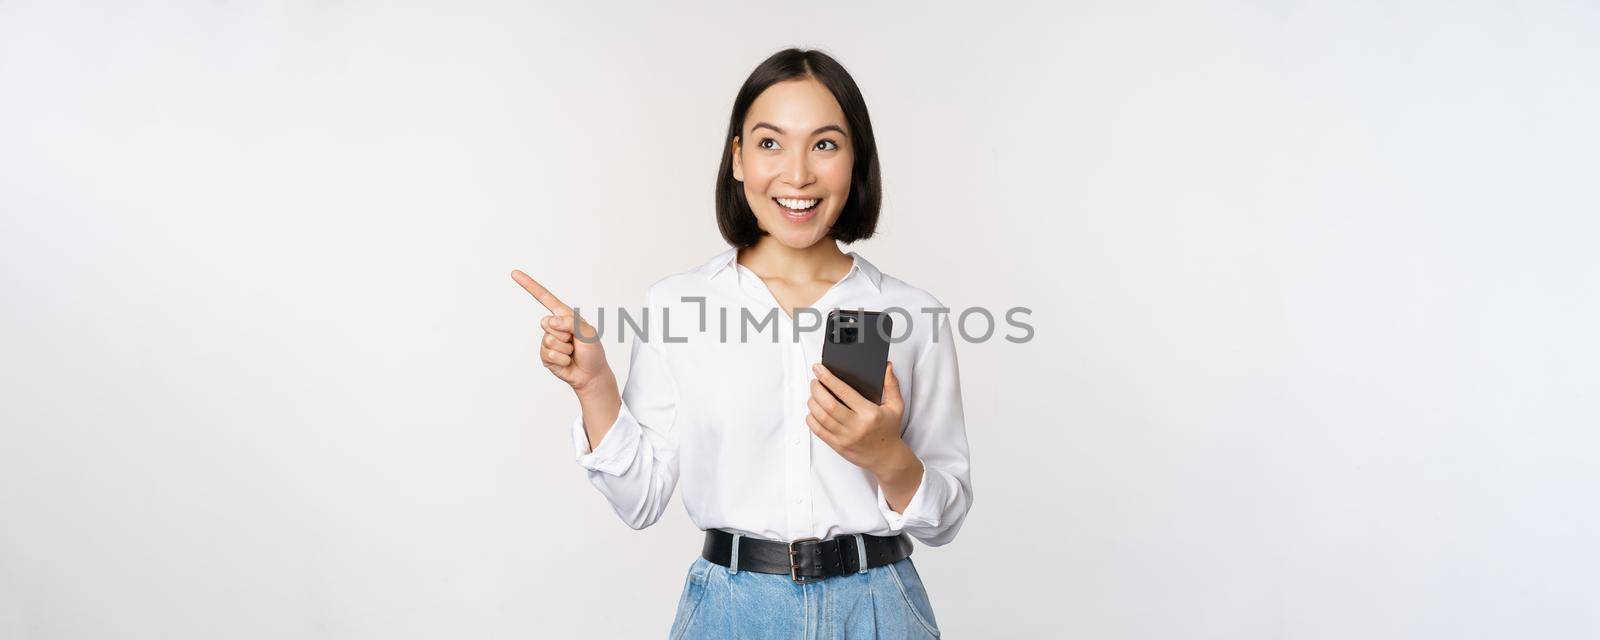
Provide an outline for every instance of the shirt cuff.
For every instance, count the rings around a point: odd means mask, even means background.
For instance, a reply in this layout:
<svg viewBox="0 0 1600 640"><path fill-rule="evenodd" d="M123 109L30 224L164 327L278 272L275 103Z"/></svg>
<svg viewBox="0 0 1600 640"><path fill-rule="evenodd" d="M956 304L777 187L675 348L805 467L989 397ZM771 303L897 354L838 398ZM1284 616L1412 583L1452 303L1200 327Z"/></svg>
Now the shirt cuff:
<svg viewBox="0 0 1600 640"><path fill-rule="evenodd" d="M587 469L617 476L624 474L635 459L641 434L640 427L624 402L620 405L619 414L597 447L590 452L582 412L578 415L573 424L572 434L577 462Z"/></svg>
<svg viewBox="0 0 1600 640"><path fill-rule="evenodd" d="M877 489L878 507L893 533L898 533L907 526L914 527L937 525L939 515L935 507L944 503L942 496L931 495L941 493L943 484L934 479L935 469L924 465L923 474L915 493L902 512L898 513L889 508L886 496L880 484Z"/></svg>

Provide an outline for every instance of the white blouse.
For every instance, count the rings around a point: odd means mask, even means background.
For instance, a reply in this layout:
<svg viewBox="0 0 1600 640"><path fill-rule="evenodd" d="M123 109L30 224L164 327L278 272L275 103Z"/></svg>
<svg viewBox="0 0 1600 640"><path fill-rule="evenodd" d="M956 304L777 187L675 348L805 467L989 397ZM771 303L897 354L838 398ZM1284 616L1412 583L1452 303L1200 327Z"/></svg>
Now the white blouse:
<svg viewBox="0 0 1600 640"><path fill-rule="evenodd" d="M700 529L720 528L754 537L786 541L812 536L824 539L855 533L890 535L903 531L931 547L954 539L973 501L956 350L947 312L923 311L944 306L930 293L885 274L854 251L852 270L798 318L787 316L761 278L736 261L737 250L730 248L697 268L663 278L649 287L644 313L627 310L634 323L620 322L616 312L583 314L607 342L615 342L622 326L632 335L632 355L620 413L595 450L590 452L581 414L573 421L572 434L578 463L624 522L637 530L658 521L678 483L689 519ZM820 362L826 312L832 308L882 310L896 307L890 354L903 396L902 438L924 465L923 478L902 514L891 510L873 474L844 459L810 431L807 422L812 363Z"/></svg>

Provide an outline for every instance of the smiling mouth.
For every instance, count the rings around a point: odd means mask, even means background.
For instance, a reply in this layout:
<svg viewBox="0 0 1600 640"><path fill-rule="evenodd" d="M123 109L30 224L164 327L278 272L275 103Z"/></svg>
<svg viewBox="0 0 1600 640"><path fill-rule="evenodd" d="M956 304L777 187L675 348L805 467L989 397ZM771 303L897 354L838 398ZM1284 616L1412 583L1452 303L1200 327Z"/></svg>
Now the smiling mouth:
<svg viewBox="0 0 1600 640"><path fill-rule="evenodd" d="M771 198L783 211L787 215L798 218L807 217L811 212L815 210L822 200L821 198L805 199L777 198Z"/></svg>

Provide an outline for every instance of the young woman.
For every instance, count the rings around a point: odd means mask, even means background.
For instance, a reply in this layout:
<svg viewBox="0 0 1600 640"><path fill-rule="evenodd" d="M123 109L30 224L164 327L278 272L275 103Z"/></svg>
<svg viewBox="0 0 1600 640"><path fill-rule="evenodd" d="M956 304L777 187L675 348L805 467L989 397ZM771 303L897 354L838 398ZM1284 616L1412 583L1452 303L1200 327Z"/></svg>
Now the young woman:
<svg viewBox="0 0 1600 640"><path fill-rule="evenodd" d="M594 327L520 270L512 276L551 312L542 322L542 363L576 392L581 410L571 429L577 460L620 517L635 530L656 523L678 484L688 516L707 536L700 554L689 567L670 638L927 638L939 633L930 602L912 559L910 537L934 547L953 540L973 502L956 352L947 310L933 295L879 270L858 253L837 246L873 236L881 201L877 153L866 105L853 79L838 62L821 52L789 49L770 56L751 73L735 99L717 182L717 223L730 248L693 269L662 278L650 287L625 389L620 392ZM895 324L881 403L870 402L819 364L828 309L889 310Z"/></svg>

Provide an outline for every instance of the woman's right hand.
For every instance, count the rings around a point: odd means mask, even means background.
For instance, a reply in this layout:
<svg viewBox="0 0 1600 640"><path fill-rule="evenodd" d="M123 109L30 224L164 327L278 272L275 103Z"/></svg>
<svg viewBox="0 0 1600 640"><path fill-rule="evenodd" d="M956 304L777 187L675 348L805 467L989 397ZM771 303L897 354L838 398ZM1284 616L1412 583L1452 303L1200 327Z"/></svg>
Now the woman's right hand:
<svg viewBox="0 0 1600 640"><path fill-rule="evenodd" d="M543 330L539 351L541 362L559 379L567 383L581 396L588 392L615 388L615 378L605 357L603 347L593 326L577 317L573 311L534 279L519 270L513 270L510 276L552 314L541 319L540 325ZM582 324L578 328L589 342L574 338L574 320Z"/></svg>

